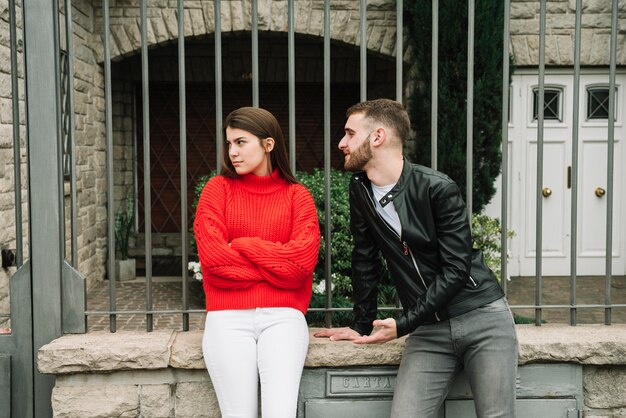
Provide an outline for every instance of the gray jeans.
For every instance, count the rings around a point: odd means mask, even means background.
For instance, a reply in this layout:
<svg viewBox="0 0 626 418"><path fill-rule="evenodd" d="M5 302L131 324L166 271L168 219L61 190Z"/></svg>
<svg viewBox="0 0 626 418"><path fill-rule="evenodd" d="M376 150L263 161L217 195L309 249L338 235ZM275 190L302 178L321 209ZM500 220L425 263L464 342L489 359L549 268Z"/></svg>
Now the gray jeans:
<svg viewBox="0 0 626 418"><path fill-rule="evenodd" d="M421 326L409 335L397 377L391 412L391 418L436 418L440 408L456 375L461 369L465 370L474 398L476 413L479 418L515 418L515 398L518 350L518 343L513 319L507 301L503 298L459 316L439 323Z"/></svg>

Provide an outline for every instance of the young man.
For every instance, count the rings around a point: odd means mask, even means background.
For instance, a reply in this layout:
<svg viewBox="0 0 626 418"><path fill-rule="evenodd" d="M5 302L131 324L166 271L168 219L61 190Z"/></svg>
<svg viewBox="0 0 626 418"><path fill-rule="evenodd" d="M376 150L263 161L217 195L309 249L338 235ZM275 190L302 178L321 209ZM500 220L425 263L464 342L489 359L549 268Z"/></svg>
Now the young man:
<svg viewBox="0 0 626 418"><path fill-rule="evenodd" d="M361 102L348 109L344 136L338 146L345 155L344 168L354 172L350 185L351 229L354 239L352 274L355 322L351 328L333 328L316 332L315 337L328 337L332 340L350 340L359 344L383 343L409 333L398 373L392 406L391 417L431 418L436 417L454 377L461 369L465 370L474 396L477 416L481 418L514 417L518 345L512 314L494 274L485 264L480 251L472 250L472 238L465 204L457 185L443 173L406 161L403 156L403 142L409 136L410 124L407 113L400 103L386 99ZM383 270L381 252L403 306L403 314L395 319L375 320L377 308L377 286Z"/></svg>

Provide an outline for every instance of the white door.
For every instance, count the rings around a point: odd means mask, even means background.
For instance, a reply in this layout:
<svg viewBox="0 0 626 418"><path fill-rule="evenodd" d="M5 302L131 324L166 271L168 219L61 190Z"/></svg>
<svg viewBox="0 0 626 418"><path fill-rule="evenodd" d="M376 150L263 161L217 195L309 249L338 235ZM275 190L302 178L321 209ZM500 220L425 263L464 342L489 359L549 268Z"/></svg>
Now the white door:
<svg viewBox="0 0 626 418"><path fill-rule="evenodd" d="M542 275L569 275L571 259L571 230L573 170L572 156L573 114L573 77L571 73L550 73L545 76L543 168L543 182L537 186L537 101L538 78L536 73L513 75L511 94L511 113L509 129L510 169L510 198L509 211L510 227L517 234L511 241L511 257L509 267L510 275L533 276L536 271L536 243L537 196L542 200ZM607 188L608 86L608 74L584 74L580 80L578 184L576 265L578 275L605 275ZM626 77L619 73L616 84L617 94L615 131L612 247L613 259L612 272L616 275L625 275L624 250L626 236L622 218L626 216L622 162L626 160L624 156L624 88Z"/></svg>

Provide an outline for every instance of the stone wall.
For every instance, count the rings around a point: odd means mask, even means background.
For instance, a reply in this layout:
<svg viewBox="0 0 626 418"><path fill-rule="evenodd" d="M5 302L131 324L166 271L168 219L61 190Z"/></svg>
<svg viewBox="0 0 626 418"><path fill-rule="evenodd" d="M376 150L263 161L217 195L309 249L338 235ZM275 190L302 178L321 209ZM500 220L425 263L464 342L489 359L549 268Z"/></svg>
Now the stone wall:
<svg viewBox="0 0 626 418"><path fill-rule="evenodd" d="M545 52L546 50L546 66L570 66L574 64L575 22L575 14L576 0L552 0L547 3ZM609 60L611 19L611 1L603 0L583 0L581 38L581 65L608 66ZM517 0L511 0L511 21L510 25L511 41L510 47L516 66L539 66L539 33L540 5L539 1ZM619 0L618 7L617 65L626 65L626 38L620 34L626 24L626 0Z"/></svg>
<svg viewBox="0 0 626 418"><path fill-rule="evenodd" d="M130 0L111 0L110 5L111 47L111 56L116 59L135 54L140 48L140 15L139 2ZM368 5L367 47L371 50L387 55L395 55L396 21L396 5L394 0L369 0ZM156 45L176 40L178 36L177 11L177 2L172 0L155 0L148 2L147 13L148 24L147 35L149 45ZM354 45L360 45L359 30L359 1L331 1L331 39ZM185 37L196 37L214 33L215 29L215 14L213 1L185 1ZM295 33L316 36L323 36L323 0L296 0L294 4L295 24ZM229 0L221 2L221 32L251 31L251 0ZM259 0L258 5L258 31L286 32L288 28L287 12L288 8L288 1ZM96 8L96 33L102 33L102 9ZM98 51L100 62L103 56L101 47Z"/></svg>
<svg viewBox="0 0 626 418"><path fill-rule="evenodd" d="M8 0L0 0L0 226L0 249L16 250L15 175L15 167L13 129L14 124L13 111L12 75L11 60L11 49ZM19 117L17 123L19 127L19 153L21 161L20 175L22 180L21 185L21 198L23 203L27 200L26 180L24 99L25 93L24 81L22 24L21 7L16 7L17 63L17 77ZM9 279L15 268L0 269L0 314L8 314L10 310L10 302ZM28 217L26 205L22 203L22 211L23 219L22 226L24 236L27 240L28 227L27 223ZM0 317L0 328L10 328L10 320L6 317ZM23 247L27 247L26 240Z"/></svg>
<svg viewBox="0 0 626 418"><path fill-rule="evenodd" d="M42 373L55 374L57 378L52 397L54 416L84 418L100 416L149 417L219 417L219 408L202 359L201 344L202 331L178 332L174 331L146 333L122 332L113 333L96 333L64 336L41 348L38 357L38 368ZM584 417L617 417L626 415L626 326L550 326L517 325L520 344L519 364L578 364L583 366L582 382L571 382L583 386ZM357 367L361 369L382 366L397 366L400 361L405 339L396 340L383 345L358 346L348 342L332 342L311 337L304 373L319 368Z"/></svg>
<svg viewBox="0 0 626 418"><path fill-rule="evenodd" d="M101 280L105 275L105 266L107 242L107 218L105 128L104 76L102 66L98 64L93 32L95 27L92 1L73 2L72 12L74 31L73 37L74 49L75 124L76 148L77 211L77 225L78 269L86 276L88 288L95 281Z"/></svg>

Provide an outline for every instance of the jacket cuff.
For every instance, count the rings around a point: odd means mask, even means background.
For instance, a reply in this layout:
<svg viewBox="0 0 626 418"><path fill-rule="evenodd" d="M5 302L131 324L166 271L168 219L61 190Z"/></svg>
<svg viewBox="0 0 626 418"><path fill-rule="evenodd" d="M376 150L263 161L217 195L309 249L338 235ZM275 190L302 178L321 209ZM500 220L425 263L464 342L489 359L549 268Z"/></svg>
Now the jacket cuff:
<svg viewBox="0 0 626 418"><path fill-rule="evenodd" d="M373 327L370 326L368 330L367 327L362 327L356 324L355 324L350 327L350 328L360 334L361 336L366 335L370 335L372 331Z"/></svg>
<svg viewBox="0 0 626 418"><path fill-rule="evenodd" d="M399 338L409 333L410 332L407 321L406 317L402 316L403 317L397 318L395 319L396 323L396 327L397 337Z"/></svg>

